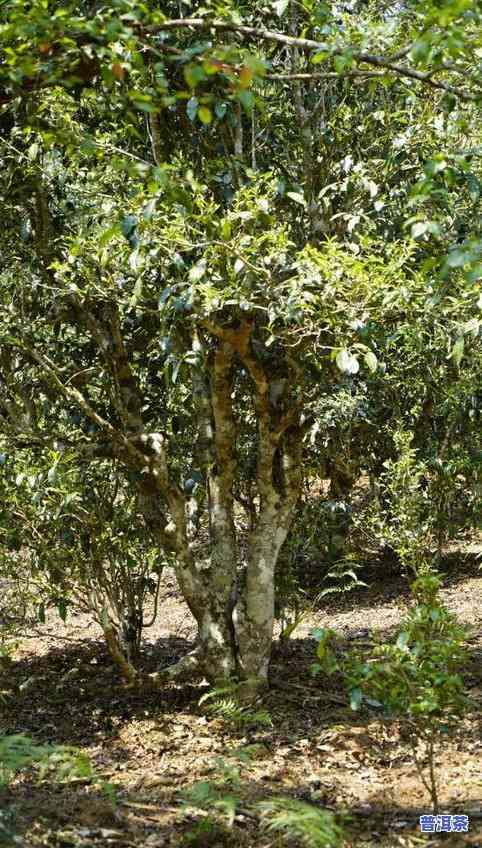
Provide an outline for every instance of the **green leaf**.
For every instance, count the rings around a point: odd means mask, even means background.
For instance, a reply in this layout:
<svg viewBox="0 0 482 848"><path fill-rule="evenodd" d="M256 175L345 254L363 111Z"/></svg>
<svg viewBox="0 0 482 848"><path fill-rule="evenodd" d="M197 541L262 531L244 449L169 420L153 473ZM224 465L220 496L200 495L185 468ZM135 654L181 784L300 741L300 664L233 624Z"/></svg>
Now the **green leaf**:
<svg viewBox="0 0 482 848"><path fill-rule="evenodd" d="M362 699L362 692L360 688L356 688L350 691L350 706L353 711L355 711L359 709L361 705Z"/></svg>
<svg viewBox="0 0 482 848"><path fill-rule="evenodd" d="M206 261L203 259L198 262L190 269L189 274L189 278L191 282L196 282L200 280L205 274L206 270Z"/></svg>
<svg viewBox="0 0 482 848"><path fill-rule="evenodd" d="M274 10L276 14L280 17L287 11L289 4L289 0L275 0L272 5Z"/></svg>
<svg viewBox="0 0 482 848"><path fill-rule="evenodd" d="M322 49L313 54L311 59L311 63L315 65L323 62L330 58L330 52L328 46L324 50Z"/></svg>
<svg viewBox="0 0 482 848"><path fill-rule="evenodd" d="M467 264L472 260L473 256L472 252L467 250L461 249L455 249L449 253L446 261L446 265L451 268L455 268L462 267Z"/></svg>
<svg viewBox="0 0 482 848"><path fill-rule="evenodd" d="M353 64L353 56L351 51L348 50L340 55L334 57L333 61L334 67L337 73L342 73L346 70L350 69Z"/></svg>
<svg viewBox="0 0 482 848"><path fill-rule="evenodd" d="M192 64L184 67L184 76L186 81L188 85L191 89L195 88L198 83L205 79L206 74L203 68L199 65Z"/></svg>
<svg viewBox="0 0 482 848"><path fill-rule="evenodd" d="M27 151L27 155L30 160L33 161L37 158L39 150L39 146L38 143L34 142L34 143L30 145Z"/></svg>
<svg viewBox="0 0 482 848"><path fill-rule="evenodd" d="M226 241L230 239L232 230L231 223L228 219L223 219L221 223L221 233L222 239Z"/></svg>
<svg viewBox="0 0 482 848"><path fill-rule="evenodd" d="M431 49L431 43L429 38L425 37L415 41L410 51L410 58L414 60L415 63L422 62L426 60Z"/></svg>
<svg viewBox="0 0 482 848"><path fill-rule="evenodd" d="M212 113L209 107L203 105L199 107L198 112L198 117L203 124L207 125L212 122Z"/></svg>
<svg viewBox="0 0 482 848"><path fill-rule="evenodd" d="M105 230L102 234L99 239L99 245L104 246L110 242L114 237L122 232L121 228L118 224L114 224L114 225Z"/></svg>
<svg viewBox="0 0 482 848"><path fill-rule="evenodd" d="M373 698L365 697L364 700L368 705L377 708L379 708L383 706L381 702L378 700Z"/></svg>
<svg viewBox="0 0 482 848"><path fill-rule="evenodd" d="M137 226L137 217L133 215L128 215L123 218L120 227L121 231L127 240L132 236Z"/></svg>
<svg viewBox="0 0 482 848"><path fill-rule="evenodd" d="M431 234L437 237L441 235L442 231L442 227L437 221L427 220L416 220L411 227L411 234L413 239L419 238L426 234ZM414 219L411 219L406 223L408 224Z"/></svg>
<svg viewBox="0 0 482 848"><path fill-rule="evenodd" d="M304 197L301 193L295 192L289 191L291 192L286 192L286 196L290 198L290 199L303 206L306 206L306 201Z"/></svg>
<svg viewBox="0 0 482 848"><path fill-rule="evenodd" d="M134 104L136 108L144 112L149 113L155 113L159 111L157 107L153 104L147 101L134 99Z"/></svg>
<svg viewBox="0 0 482 848"><path fill-rule="evenodd" d="M425 165L424 170L427 176L431 177L445 170L448 164L446 160L443 156L439 156L428 161Z"/></svg>
<svg viewBox="0 0 482 848"><path fill-rule="evenodd" d="M376 355L371 351L367 351L364 357L364 361L368 368L373 374L377 369L378 361Z"/></svg>
<svg viewBox="0 0 482 848"><path fill-rule="evenodd" d="M245 268L245 264L242 259L238 258L237 258L234 264L234 270L235 274L239 274Z"/></svg>
<svg viewBox="0 0 482 848"><path fill-rule="evenodd" d="M253 92L244 89L237 92L237 98L240 102L246 112L250 115L254 106L255 98Z"/></svg>
<svg viewBox="0 0 482 848"><path fill-rule="evenodd" d="M427 232L428 228L428 223L425 221L418 221L412 225L411 230L411 234L413 239L419 238Z"/></svg>
<svg viewBox="0 0 482 848"><path fill-rule="evenodd" d="M450 356L454 362L456 366L459 366L463 357L465 344L463 336L460 336L455 342L452 349Z"/></svg>
<svg viewBox="0 0 482 848"><path fill-rule="evenodd" d="M335 359L337 367L344 373L352 374L356 374L359 370L359 363L356 357L349 353L346 349L341 349L337 354Z"/></svg>
<svg viewBox="0 0 482 848"><path fill-rule="evenodd" d="M188 116L191 121L194 121L196 117L199 105L199 100L195 97L191 97L188 101L186 105L186 111Z"/></svg>
<svg viewBox="0 0 482 848"><path fill-rule="evenodd" d="M475 317L467 321L463 326L463 330L464 334L472 334L473 336L477 336L479 332L481 325L481 321Z"/></svg>
<svg viewBox="0 0 482 848"><path fill-rule="evenodd" d="M162 291L162 292L160 296L159 297L158 304L158 308L161 308L168 299L173 291L172 287L168 286Z"/></svg>
<svg viewBox="0 0 482 848"><path fill-rule="evenodd" d="M216 117L220 120L222 120L226 114L227 110L227 104L224 102L216 102L214 109Z"/></svg>
<svg viewBox="0 0 482 848"><path fill-rule="evenodd" d="M145 221L150 221L154 213L158 199L156 196L147 203L143 210L143 217Z"/></svg>
<svg viewBox="0 0 482 848"><path fill-rule="evenodd" d="M142 294L143 283L142 276L139 276L135 284L134 290L132 295L129 301L129 308L131 309L135 307Z"/></svg>
<svg viewBox="0 0 482 848"><path fill-rule="evenodd" d="M473 266L470 270L467 275L468 282L472 283L482 279L482 263L479 262ZM482 294L480 302L482 303ZM479 308L482 308L480 305Z"/></svg>

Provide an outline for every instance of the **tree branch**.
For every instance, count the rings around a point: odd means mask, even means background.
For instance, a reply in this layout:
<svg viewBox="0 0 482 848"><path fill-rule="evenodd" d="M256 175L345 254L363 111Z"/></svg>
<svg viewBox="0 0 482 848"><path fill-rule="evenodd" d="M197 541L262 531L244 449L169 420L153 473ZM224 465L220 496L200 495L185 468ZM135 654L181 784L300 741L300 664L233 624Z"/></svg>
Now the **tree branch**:
<svg viewBox="0 0 482 848"><path fill-rule="evenodd" d="M103 307L100 320L79 303L78 306L79 312L85 316L85 320L95 339L106 364L112 375L116 392L116 406L124 426L134 432L140 432L143 428L142 415L141 411L142 401L138 383L134 376L130 365L121 330L118 308L116 304L107 304Z"/></svg>
<svg viewBox="0 0 482 848"><path fill-rule="evenodd" d="M200 18L182 18L165 21L161 26L154 29L148 28L148 31L158 34L159 30L164 31L182 28L233 32L243 36L286 46L296 47L306 52L327 51L327 60L349 51L356 62L363 63L385 69L400 77L410 78L459 97L465 100L475 99L476 95L468 91L441 81L432 80L433 71L424 72L400 65L382 56L352 49L350 45L335 47L328 44L311 39L287 35L283 33L255 27L246 26L228 21L214 20L208 20ZM467 75L469 82L471 77Z"/></svg>
<svg viewBox="0 0 482 848"><path fill-rule="evenodd" d="M382 78L386 78L386 74L382 72L372 71L356 70L337 73L338 72L290 73L267 74L262 78L274 81L305 81L321 79L360 78L361 79Z"/></svg>

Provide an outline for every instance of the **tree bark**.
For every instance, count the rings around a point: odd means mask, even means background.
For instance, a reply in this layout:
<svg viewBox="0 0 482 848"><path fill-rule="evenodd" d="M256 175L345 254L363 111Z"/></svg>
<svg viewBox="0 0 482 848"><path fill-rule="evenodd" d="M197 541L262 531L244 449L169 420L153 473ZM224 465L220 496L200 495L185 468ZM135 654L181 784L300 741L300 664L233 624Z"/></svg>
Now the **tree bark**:
<svg viewBox="0 0 482 848"><path fill-rule="evenodd" d="M197 458L205 475L209 517L209 556L198 562L194 547L188 540L183 508L177 516L171 511L177 530L176 571L181 591L198 624L196 653L197 669L215 686L234 679L241 684L242 694L250 698L267 687L274 619L274 573L279 553L288 533L301 486L302 429L300 423L300 401L296 391L296 379L287 361L281 362L287 376L280 380L280 362L277 357L275 372L271 376L253 352L251 341L252 325L245 324L235 330L214 326L208 327L214 339L206 342L198 331L193 334L192 348L198 355L199 365L193 366L192 383L198 431ZM257 465L255 485L259 503L253 527L247 538L247 553L243 563L242 546L235 529L233 491L237 481L236 424L232 403L236 368L244 367L251 376L253 401L257 419ZM281 382L283 389L281 393L275 390Z"/></svg>
<svg viewBox="0 0 482 848"><path fill-rule="evenodd" d="M301 410L302 390L301 377L286 351L263 348L263 335L253 344L254 322L248 318L232 329L206 322L192 332L191 347L197 354L191 373L197 435L192 455L201 469L207 493L209 524L208 554L199 551L188 514L191 497L173 477L167 434L146 431L143 419L141 389L128 361L116 310L98 309L94 315L86 306L84 320L98 346L111 374L113 397L120 424L116 427L97 413L80 391L65 383L56 365L32 349L31 358L43 368L59 392L71 402L75 402L102 431L104 439L112 444L112 456L137 475L138 503L149 529L173 563L181 592L199 626L196 649L174 666L147 676L136 671L121 635L107 621L105 633L113 659L130 685L161 686L166 680L179 681L200 673L217 686L234 679L242 682L245 692L252 696L267 685L274 616L274 572L279 553L287 534L300 490L302 441ZM235 525L235 489L239 482L239 458L237 454L237 422L250 398L257 420L257 465L252 486L255 493L251 528L246 541L238 536ZM249 375L248 395L243 394L236 412L232 405L237 392L236 374Z"/></svg>

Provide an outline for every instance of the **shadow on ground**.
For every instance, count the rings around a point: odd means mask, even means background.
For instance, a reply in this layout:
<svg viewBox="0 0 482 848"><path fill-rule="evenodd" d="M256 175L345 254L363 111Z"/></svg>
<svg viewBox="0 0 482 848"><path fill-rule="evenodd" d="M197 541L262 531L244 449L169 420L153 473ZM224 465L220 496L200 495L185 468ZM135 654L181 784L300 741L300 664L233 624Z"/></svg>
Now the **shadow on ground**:
<svg viewBox="0 0 482 848"><path fill-rule="evenodd" d="M267 819L258 806L275 797L302 801L315 811L334 815L337 823L342 827L346 846L416 846L421 842L419 817L431 812L426 806L396 805L376 792L362 805L334 805L328 791L307 782L296 785L268 786L261 780L254 779L247 774L241 777L239 784L223 783L218 774L211 776L212 803L204 804L186 800L186 796L196 785L192 780L185 784L181 793L175 785L160 787L150 793L127 791L119 792L115 808L106 800L98 789L47 784L40 786L28 781L0 797L0 806L6 803L10 814L2 816L5 830L15 834L22 848L72 846L78 848L131 848L135 846L146 848L178 848L189 845L199 848L249 848L255 844L295 846L302 843L290 841L267 840ZM474 802L461 796L457 805L443 811L452 814L467 814L469 818L469 833L423 834L425 848L442 844L454 848L470 845L480 847L482 832L482 812L473 810ZM229 797L234 800L232 821L230 825L214 800Z"/></svg>
<svg viewBox="0 0 482 848"><path fill-rule="evenodd" d="M113 664L103 641L88 640L52 648L41 656L30 655L11 664L8 670L2 675L0 687L5 692L4 703L0 702L0 718L4 732L21 732L33 734L41 741L54 741L61 744L86 745L95 740L99 735L113 733L113 720L128 721L149 711L175 710L189 706L198 695L198 687L167 688L161 692L146 693L127 688ZM150 672L175 662L192 648L192 644L181 638L164 638L145 652L140 663L145 671Z"/></svg>
<svg viewBox="0 0 482 848"><path fill-rule="evenodd" d="M429 811L418 786L409 748L396 722L388 724L378 710L350 711L340 677L312 677L308 671L315 658L315 640L300 637L283 646L275 642L271 670L272 687L263 704L272 717L272 726L262 726L251 720L231 724L212 716L198 703L207 686L168 687L160 692L140 692L124 687L102 641L71 642L39 655L32 654L13 663L0 682L0 727L4 733L24 732L38 739L87 748L99 773L118 786L118 805L114 810L97 786L38 784L27 771L0 798L0 810L17 814L17 830L26 848L107 848L174 848L178 846L244 848L277 844L276 837L263 835L260 819L250 811L253 802L283 794L338 813L344 810L352 817L347 823L347 845L362 848L419 845L418 815ZM471 646L473 653L466 675L469 686L478 697L465 722L448 733L440 759L445 800L455 798L447 812L469 814L473 820L470 834L424 835L424 845L482 845L480 831L482 803L474 770L480 762L480 750L474 747L481 739L480 706L482 702L481 643L478 635ZM223 790L240 797L232 830L219 823L211 828L199 810L182 808L179 793L196 781L218 780L220 758L238 767L234 751L258 745L262 753L250 764L239 765L241 784ZM162 638L154 645L147 645L140 664L147 672L179 660L193 645L182 638ZM370 648L371 631L358 635L364 619L361 593L338 598L326 613L328 625L334 607L356 611L344 633L345 643ZM380 581L376 590L385 603L388 589L399 600L402 582ZM387 616L378 629L378 638L389 640L397 628ZM459 576L450 570L447 577L448 588L460 586ZM380 625L385 614L380 607Z"/></svg>

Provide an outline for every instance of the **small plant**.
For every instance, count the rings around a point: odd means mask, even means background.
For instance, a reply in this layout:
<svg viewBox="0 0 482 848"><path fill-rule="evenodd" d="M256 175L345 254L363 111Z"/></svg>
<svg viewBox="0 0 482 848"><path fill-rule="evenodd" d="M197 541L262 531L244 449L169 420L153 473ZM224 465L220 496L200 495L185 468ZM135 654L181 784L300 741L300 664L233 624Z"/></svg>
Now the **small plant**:
<svg viewBox="0 0 482 848"><path fill-rule="evenodd" d="M329 580L333 581L333 585L329 586L322 590L316 600L318 600L330 594L335 594L348 592L360 588L366 588L368 584L358 577L357 570L361 568L358 556L353 553L349 553L335 563L325 577L325 581Z"/></svg>
<svg viewBox="0 0 482 848"><path fill-rule="evenodd" d="M58 782L68 782L75 779L82 779L89 783L99 782L106 797L115 805L115 791L113 785L104 781L100 781L87 755L81 751L70 746L43 744L38 743L30 737L23 734L0 735L0 787L8 784L15 774L25 768L33 766L38 767L39 781L53 774Z"/></svg>
<svg viewBox="0 0 482 848"><path fill-rule="evenodd" d="M225 844L225 838L227 833L226 828L214 821L211 817L208 816L197 821L191 829L185 833L183 837L184 843L192 848L208 848L208 846L220 846Z"/></svg>
<svg viewBox="0 0 482 848"><path fill-rule="evenodd" d="M385 470L378 484L379 501L374 510L367 516L367 530L383 545L392 549L396 554L401 564L403 573L413 578L430 570L430 549L433 542L434 528L434 518L427 481L429 475L427 465L417 458L417 452L413 444L413 434L400 428L393 431L393 440L398 456L394 459L387 460L382 464Z"/></svg>
<svg viewBox="0 0 482 848"><path fill-rule="evenodd" d="M253 725L259 725L268 727L272 727L272 720L268 711L264 709L254 710L250 707L239 704L236 699L236 685L224 688L214 689L202 696L199 701L199 706L211 700L206 709L211 715L222 718L229 723L240 726Z"/></svg>
<svg viewBox="0 0 482 848"><path fill-rule="evenodd" d="M0 846L4 846L21 845L22 843L19 837L15 835L14 829L15 823L15 809L11 804L8 809L0 809Z"/></svg>
<svg viewBox="0 0 482 848"><path fill-rule="evenodd" d="M300 504L292 527L281 554L276 573L275 593L276 603L276 617L281 624L281 639L288 639L306 616L310 614L320 597L318 590L321 582L334 576L330 571L344 556L344 551L348 529L351 521L351 514L349 504L343 501L306 497Z"/></svg>
<svg viewBox="0 0 482 848"><path fill-rule="evenodd" d="M435 756L441 736L463 713L468 703L460 671L467 663L467 652L464 644L470 632L444 607L439 598L440 579L432 573L417 578L411 587L416 602L402 625L394 643L376 645L368 658L354 652L338 661L329 644L336 638L333 631L317 631L313 634L318 641L318 662L314 667L315 672L323 670L328 673L338 670L342 670L350 695L350 706L356 711L363 703L384 709L387 717L400 719L406 727L419 777L430 795L435 814L439 806Z"/></svg>
<svg viewBox="0 0 482 848"><path fill-rule="evenodd" d="M22 734L8 735L0 737L0 786L7 785L15 773L28 766L33 765L46 766L50 756L55 750L52 746L42 745L37 743L29 737Z"/></svg>
<svg viewBox="0 0 482 848"><path fill-rule="evenodd" d="M227 827L231 828L233 825L239 798L233 791L240 789L240 773L237 767L221 758L216 758L215 765L216 776L211 780L198 781L182 793L181 799L183 805L197 808L207 812L214 811L221 814ZM212 819L208 819L212 827L216 824Z"/></svg>
<svg viewBox="0 0 482 848"><path fill-rule="evenodd" d="M275 605L276 617L280 625L280 642L286 644L295 631L316 608L322 598L330 594L347 592L366 586L357 573L362 567L358 553L347 551L349 531L354 519L352 507L348 500L330 500L317 496L302 500L292 528L283 548L277 568L275 588Z"/></svg>
<svg viewBox="0 0 482 848"><path fill-rule="evenodd" d="M323 576L323 582L331 581L333 585L328 585L309 600L307 594L298 586L296 592L293 591L289 606L287 603L281 608L278 616L281 627L279 638L281 642L286 644L295 631L306 618L314 612L321 599L328 595L348 592L358 588L368 587L366 583L359 578L356 572L361 566L355 554L347 554L344 558L335 562L330 570Z"/></svg>
<svg viewBox="0 0 482 848"><path fill-rule="evenodd" d="M286 797L276 797L267 801L261 802L257 805L257 809L261 811L269 830L282 832L289 837L299 839L308 848L334 848L342 844L343 830L336 822L332 812L320 809L310 804Z"/></svg>
<svg viewBox="0 0 482 848"><path fill-rule="evenodd" d="M0 672L8 671L12 663L14 651L18 646L18 642L10 641L5 634L0 637Z"/></svg>
<svg viewBox="0 0 482 848"><path fill-rule="evenodd" d="M242 806L243 786L239 769L227 762L222 758L218 758L215 763L216 776L210 781L199 781L182 793L182 802L184 806L197 808L207 815L188 834L188 844L199 846L219 844L211 841L219 832L219 824L211 814L221 814L223 827L232 829L237 811L261 820L268 830L280 832L290 839L298 839L308 848L338 848L342 842L343 831L332 813L314 806L289 797L276 797ZM252 747L245 750L246 757L239 757L239 752L232 752L240 762L240 766L250 760L255 753Z"/></svg>

